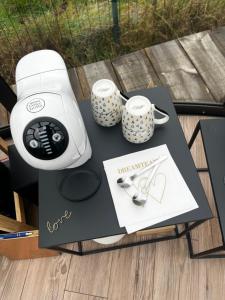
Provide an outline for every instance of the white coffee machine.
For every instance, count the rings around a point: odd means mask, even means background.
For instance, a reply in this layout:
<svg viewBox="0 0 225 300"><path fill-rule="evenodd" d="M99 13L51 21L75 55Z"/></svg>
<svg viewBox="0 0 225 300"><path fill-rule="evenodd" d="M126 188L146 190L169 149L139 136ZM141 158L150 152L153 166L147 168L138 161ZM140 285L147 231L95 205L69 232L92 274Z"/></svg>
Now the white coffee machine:
<svg viewBox="0 0 225 300"><path fill-rule="evenodd" d="M50 50L39 50L31 53L23 57L18 63L16 70L17 103L14 107L10 117L11 132L16 148L23 159L32 166L39 169L54 170L77 167L85 163L91 156L92 152L89 140L77 102L70 83L66 67L62 58L57 52Z"/></svg>

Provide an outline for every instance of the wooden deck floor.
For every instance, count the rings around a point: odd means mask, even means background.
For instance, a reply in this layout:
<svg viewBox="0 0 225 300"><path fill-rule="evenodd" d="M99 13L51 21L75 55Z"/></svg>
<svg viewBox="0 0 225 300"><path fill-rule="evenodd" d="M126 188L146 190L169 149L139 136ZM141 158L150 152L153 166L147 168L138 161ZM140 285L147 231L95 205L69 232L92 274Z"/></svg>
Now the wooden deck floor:
<svg viewBox="0 0 225 300"><path fill-rule="evenodd" d="M195 34L154 46L122 56L112 60L103 61L72 69L70 73L72 80L75 93L78 99L90 98L90 89L94 81L103 78L113 79L121 90L128 92L134 90L161 85L165 85L169 87L174 101L201 102L211 102L222 103L225 99L225 27L222 27L212 32L207 31Z"/></svg>
<svg viewBox="0 0 225 300"><path fill-rule="evenodd" d="M188 255L186 238L170 241L84 257L77 257L66 254L56 257L12 262L4 257L0 257L0 299L14 300L18 299L33 300L51 299L78 300L98 300L102 299L117 300L159 300L163 299L172 300L217 300L224 299L225 291L225 260L190 260ZM76 95L79 100L90 97L90 88L95 80L102 78L113 79L122 90L127 91L160 85L168 85L175 101L223 102L225 98L225 29L221 28L214 32L203 32L142 50L118 58L112 61L103 61L70 70L71 79ZM208 175L201 173L201 179L207 195L215 217L202 225L194 232L194 245L196 249L208 249L221 243L217 217ZM181 116L180 121L188 141L199 117ZM205 167L205 158L200 137L191 151L197 166ZM94 243L89 242L87 246L92 248ZM131 239L137 238L131 235Z"/></svg>

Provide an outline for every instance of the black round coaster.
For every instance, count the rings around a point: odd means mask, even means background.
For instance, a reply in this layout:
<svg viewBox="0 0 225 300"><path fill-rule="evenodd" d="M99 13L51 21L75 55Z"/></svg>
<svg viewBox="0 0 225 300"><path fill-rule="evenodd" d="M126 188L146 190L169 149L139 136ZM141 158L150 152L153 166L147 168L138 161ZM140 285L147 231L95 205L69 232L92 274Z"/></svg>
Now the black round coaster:
<svg viewBox="0 0 225 300"><path fill-rule="evenodd" d="M100 185L100 178L94 171L90 170L75 170L66 176L65 176L61 182L60 186L59 187L61 195L68 200L73 201L80 201L85 200L89 198L94 194L96 193Z"/></svg>

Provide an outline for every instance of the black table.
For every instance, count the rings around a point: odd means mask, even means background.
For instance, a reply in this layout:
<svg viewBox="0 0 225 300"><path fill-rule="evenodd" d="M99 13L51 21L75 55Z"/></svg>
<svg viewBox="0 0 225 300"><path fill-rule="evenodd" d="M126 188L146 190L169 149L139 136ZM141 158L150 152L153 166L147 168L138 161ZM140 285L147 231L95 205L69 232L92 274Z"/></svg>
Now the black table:
<svg viewBox="0 0 225 300"><path fill-rule="evenodd" d="M66 252L80 255L93 253L159 241L181 237L192 229L206 220L212 217L211 211L194 164L191 154L189 150L173 104L170 97L168 89L159 87L161 88L147 89L133 92L128 94L128 96L137 95L142 95L147 97L160 108L168 112L171 120L164 126L156 128L155 133L151 140L143 144L133 144L126 141L122 135L121 124L115 126L110 128L105 128L97 125L94 121L92 116L90 102L84 101L79 103L80 108L89 137L92 146L93 156L87 163L80 167L80 169L96 169L101 175L102 181L98 192L90 199L80 202L72 202L63 198L59 192L58 185L64 177L73 170L51 171L40 171L39 176L39 220L40 236L39 243L40 247L50 248L60 250ZM82 241L126 233L125 228L120 228L118 222L114 206L103 167L102 161L115 157L161 145L165 143L198 204L199 208L184 214L175 217L148 228L156 228L171 225L176 225L176 229L170 236L146 240L125 245L118 245L103 249L98 249L86 251L82 250ZM68 250L59 245L71 242L78 242L78 251ZM70 218L59 219L66 211L68 211L67 215L72 212ZM179 231L177 224L185 224L185 230ZM57 229L52 231L52 224L57 221ZM50 232L47 224L51 223Z"/></svg>
<svg viewBox="0 0 225 300"><path fill-rule="evenodd" d="M189 245L190 254L192 258L212 258L225 257L224 250L225 252L225 184L225 118L221 119L214 119L202 120L198 122L189 143L189 147L191 148L193 144L198 133L201 132L202 139L208 167L209 168L197 169L200 172L209 172L212 187L221 231L222 239L222 245L215 248L200 252L194 253L192 245L191 236L190 232L187 234Z"/></svg>

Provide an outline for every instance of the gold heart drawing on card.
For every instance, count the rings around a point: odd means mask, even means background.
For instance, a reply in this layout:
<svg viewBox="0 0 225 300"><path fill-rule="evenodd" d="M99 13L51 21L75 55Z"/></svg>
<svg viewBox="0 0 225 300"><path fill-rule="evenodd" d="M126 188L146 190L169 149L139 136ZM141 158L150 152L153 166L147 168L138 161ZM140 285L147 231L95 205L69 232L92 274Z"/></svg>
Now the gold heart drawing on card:
<svg viewBox="0 0 225 300"><path fill-rule="evenodd" d="M145 176L140 178L134 182L134 186L137 190L140 193L146 197L147 197L147 199L153 200L161 204L163 199L166 187L166 175L163 173L156 173L154 177L152 179L150 183L149 182L149 178L150 174L147 175L149 176Z"/></svg>
<svg viewBox="0 0 225 300"><path fill-rule="evenodd" d="M161 204L163 199L166 187L166 175L162 173L157 173L152 180L152 181L149 187L148 196L155 200L156 201Z"/></svg>

